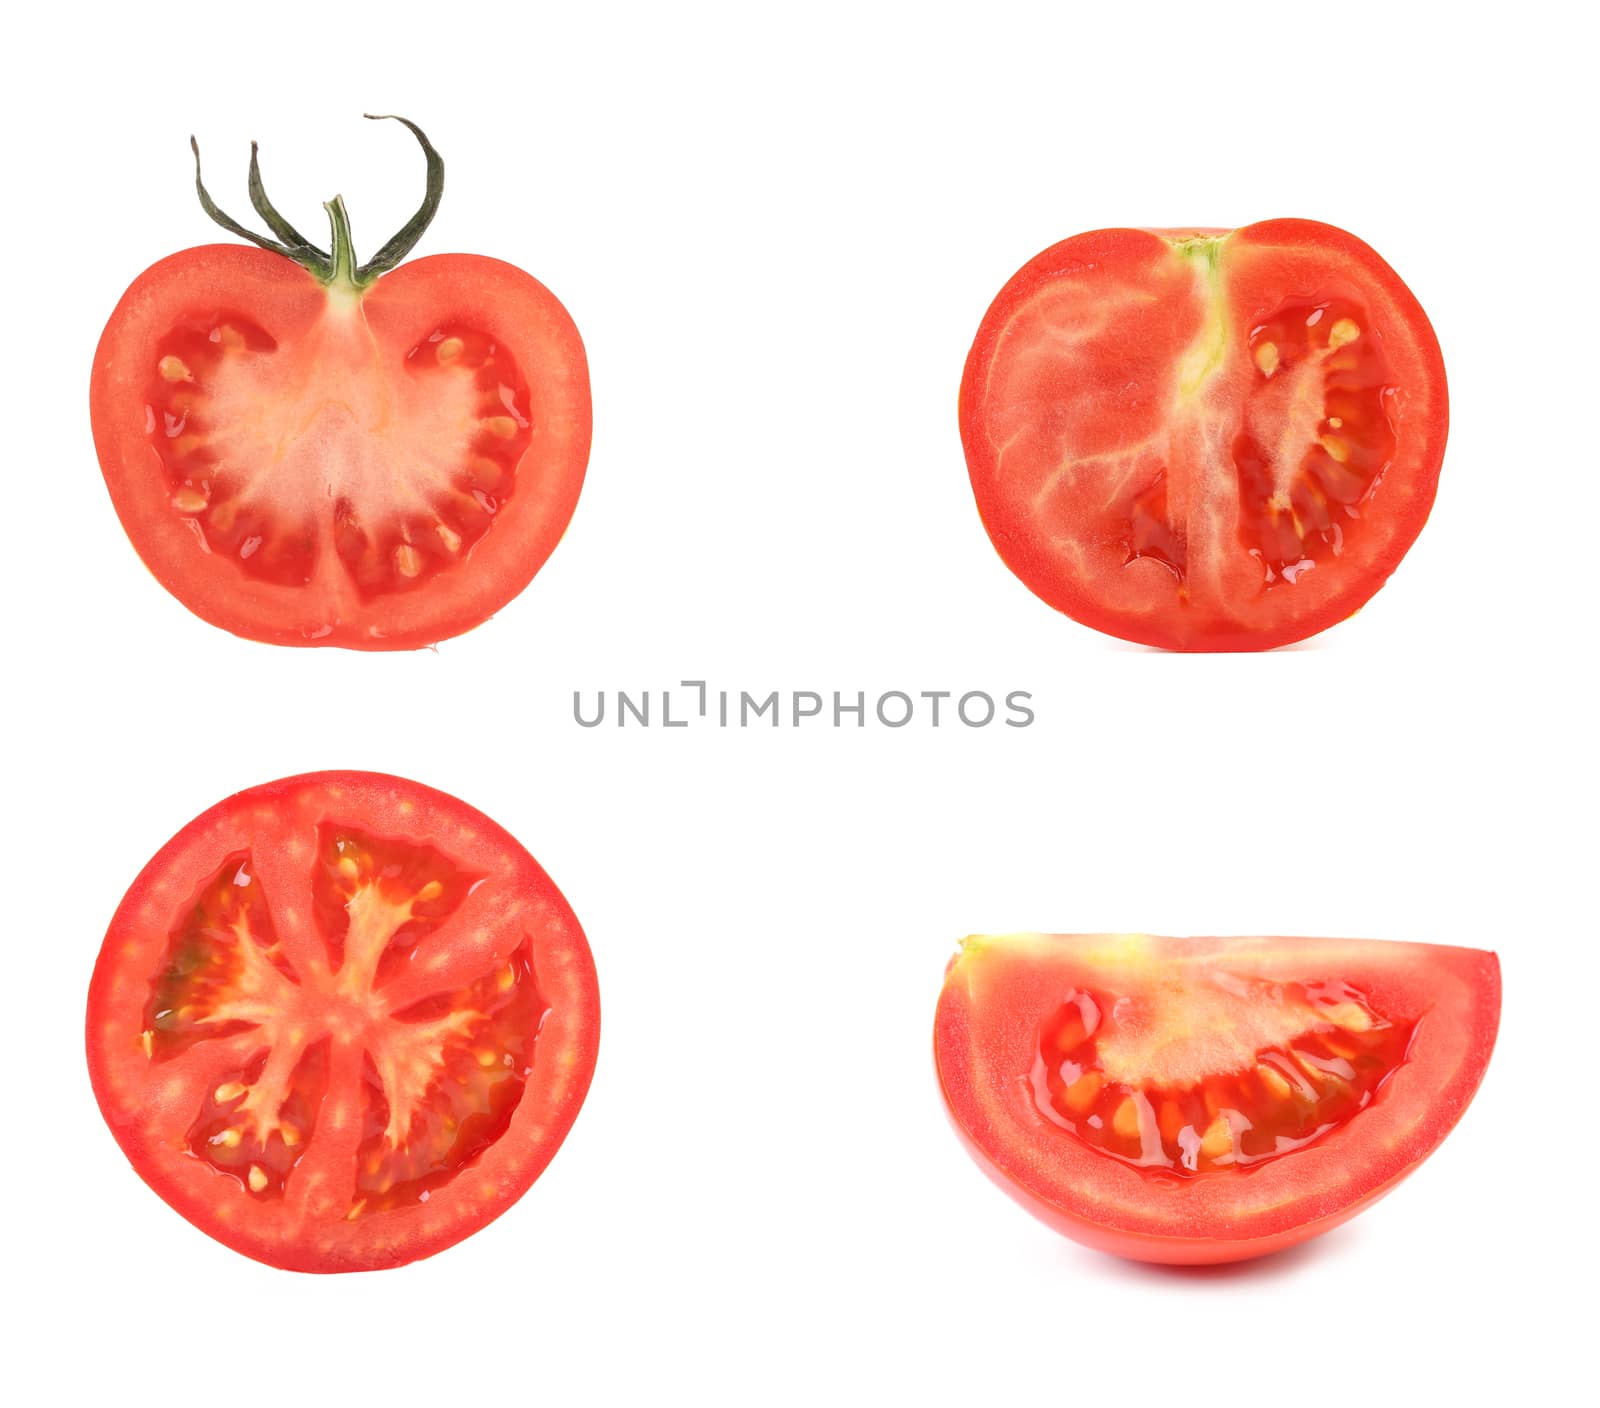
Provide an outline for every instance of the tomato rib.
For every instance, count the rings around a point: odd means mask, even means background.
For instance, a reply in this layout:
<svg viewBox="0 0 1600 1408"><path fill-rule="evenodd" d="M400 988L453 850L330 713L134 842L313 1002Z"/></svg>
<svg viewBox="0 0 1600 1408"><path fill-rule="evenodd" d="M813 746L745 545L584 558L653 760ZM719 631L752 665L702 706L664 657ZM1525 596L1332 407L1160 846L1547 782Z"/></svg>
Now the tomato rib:
<svg viewBox="0 0 1600 1408"><path fill-rule="evenodd" d="M87 1025L90 1071L106 1120L142 1178L197 1226L249 1256L290 1269L337 1272L400 1264L457 1242L516 1201L555 1153L577 1113L594 1064L599 1013L592 963L578 923L547 876L508 834L457 800L400 779L361 773L318 773L262 786L226 800L185 827L139 875L111 923L91 988Z"/></svg>

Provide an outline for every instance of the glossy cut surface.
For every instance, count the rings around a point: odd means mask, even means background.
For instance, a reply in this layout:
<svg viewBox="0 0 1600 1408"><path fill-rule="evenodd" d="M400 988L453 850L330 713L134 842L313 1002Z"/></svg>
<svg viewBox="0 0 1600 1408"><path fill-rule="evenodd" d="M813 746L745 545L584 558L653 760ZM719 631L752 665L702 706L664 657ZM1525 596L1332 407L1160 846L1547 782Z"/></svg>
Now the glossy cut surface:
<svg viewBox="0 0 1600 1408"><path fill-rule="evenodd" d="M554 884L509 834L461 801L407 780L370 773L327 772L286 779L234 795L194 820L161 849L135 880L110 924L91 983L86 1027L90 1074L105 1120L140 1177L198 1228L248 1256L288 1269L322 1272L380 1269L427 1256L468 1236L522 1196L560 1146L582 1103L596 1059L599 1013L595 971L581 927Z"/></svg>
<svg viewBox="0 0 1600 1408"><path fill-rule="evenodd" d="M986 314L967 359L961 390L960 425L971 481L985 527L1007 566L1044 601L1089 626L1132 641L1178 650L1255 650L1303 639L1351 615L1383 585L1421 530L1434 498L1449 423L1445 374L1436 338L1417 300L1376 252L1343 230L1303 220L1275 220L1228 232L1111 229L1074 236L1034 258L1008 282Z"/></svg>
<svg viewBox="0 0 1600 1408"><path fill-rule="evenodd" d="M1501 978L1495 954L1469 949L1363 940L1019 934L969 937L948 967L933 1038L939 1082L957 1133L989 1177L1038 1217L1084 1244L1133 1259L1189 1265L1233 1261L1281 1250L1340 1224L1391 1189L1435 1149L1463 1114L1485 1072L1498 1028Z"/></svg>

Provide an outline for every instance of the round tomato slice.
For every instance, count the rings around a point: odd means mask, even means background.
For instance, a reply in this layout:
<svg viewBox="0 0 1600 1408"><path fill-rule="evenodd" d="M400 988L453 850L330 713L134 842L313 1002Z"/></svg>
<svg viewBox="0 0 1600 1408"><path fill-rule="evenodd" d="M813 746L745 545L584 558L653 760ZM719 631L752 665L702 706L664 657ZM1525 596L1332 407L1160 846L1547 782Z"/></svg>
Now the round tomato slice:
<svg viewBox="0 0 1600 1408"><path fill-rule="evenodd" d="M1305 638L1353 614L1384 584L1420 531L1434 499L1448 425L1446 378L1436 338L1418 302L1373 249L1334 226L1277 219L1228 232L1111 229L1075 236L1038 255L1010 280L987 312L966 362L960 401L961 434L980 515L1004 562L1044 601L1085 624L1127 640L1179 650L1260 650Z"/></svg>
<svg viewBox="0 0 1600 1408"><path fill-rule="evenodd" d="M202 1231L247 1255L279 1267L319 1273L398 1266L454 1244L497 1216L526 1191L558 1149L582 1105L597 1055L599 1012L595 970L579 923L552 881L508 832L457 799L401 778L358 772L322 772L269 783L228 798L184 827L139 874L113 918L94 972L86 1017L89 1072L105 1119L137 1173Z"/></svg>
<svg viewBox="0 0 1600 1408"><path fill-rule="evenodd" d="M1471 1101L1491 1055L1500 1015L1500 974L1495 954L1470 949L1374 941L1029 935L968 938L950 965L936 1015L935 1054L940 1083L957 1131L985 1172L1028 1209L1069 1237L1127 1258L1177 1264L1223 1263L1277 1251L1337 1226L1396 1185L1439 1145Z"/></svg>
<svg viewBox="0 0 1600 1408"><path fill-rule="evenodd" d="M513 265L475 255L437 255L394 267L422 233L442 193L443 163L414 126L429 160L429 194L415 220L366 265L355 268L342 201L328 204L334 232L331 253L311 246L267 202L252 158L252 199L285 243L259 238L221 213L199 187L208 214L264 248L212 244L169 256L140 275L118 304L96 349L90 409L98 455L117 512L138 553L158 580L197 615L238 635L281 644L390 649L423 647L477 625L521 592L549 556L574 512L589 455L591 412L585 351L572 320L550 291Z"/></svg>

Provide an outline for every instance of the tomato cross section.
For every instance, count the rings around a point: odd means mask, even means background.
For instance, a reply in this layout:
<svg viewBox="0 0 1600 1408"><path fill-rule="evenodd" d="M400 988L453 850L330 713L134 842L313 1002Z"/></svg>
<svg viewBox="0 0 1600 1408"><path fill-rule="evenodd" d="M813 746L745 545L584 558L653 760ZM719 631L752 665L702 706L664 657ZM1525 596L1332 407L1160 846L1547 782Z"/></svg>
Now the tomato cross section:
<svg viewBox="0 0 1600 1408"><path fill-rule="evenodd" d="M1266 937L1177 939L1143 935L1012 935L968 937L948 968L935 1019L934 1048L939 1083L956 1132L985 1173L1016 1200L1058 1231L1094 1247L1133 1259L1182 1264L1226 1262L1272 1253L1333 1228L1393 1188L1433 1152L1461 1117L1485 1073L1499 1025L1500 973L1495 955L1470 949L1394 942Z"/></svg>
<svg viewBox="0 0 1600 1408"><path fill-rule="evenodd" d="M208 217L259 247L216 244L181 250L146 269L125 292L100 336L89 386L96 453L118 516L140 558L163 585L197 615L240 636L280 644L380 650L423 647L476 626L516 597L546 561L573 515L590 452L591 408L586 351L571 317L546 287L511 263L475 255L442 253L400 264L432 219L443 192L443 161L416 125L398 118L419 141L427 162L427 195L416 217L368 263L357 268L343 201L331 200L332 252L313 247L267 202L252 156L252 204L287 244L253 233L217 208L200 181L196 147L196 188Z"/></svg>
<svg viewBox="0 0 1600 1408"><path fill-rule="evenodd" d="M189 824L145 869L112 921L91 992L88 1031L91 1070L105 1116L137 1169L165 1198L214 1236L262 1260L303 1270L343 1270L397 1264L459 1240L519 1197L558 1147L580 1104L593 1066L599 1013L592 964L577 920L538 865L495 823L441 793L375 774L316 774L243 792Z"/></svg>
<svg viewBox="0 0 1600 1408"><path fill-rule="evenodd" d="M1004 561L1041 599L1083 623L1129 640L1180 650L1261 650L1307 637L1351 615L1382 586L1420 532L1434 499L1448 426L1447 388L1438 344L1421 306L1382 258L1351 234L1311 221L1277 220L1230 231L1101 230L1067 239L1033 259L1008 282L985 315L966 362L960 397L961 432L973 490L984 525Z"/></svg>

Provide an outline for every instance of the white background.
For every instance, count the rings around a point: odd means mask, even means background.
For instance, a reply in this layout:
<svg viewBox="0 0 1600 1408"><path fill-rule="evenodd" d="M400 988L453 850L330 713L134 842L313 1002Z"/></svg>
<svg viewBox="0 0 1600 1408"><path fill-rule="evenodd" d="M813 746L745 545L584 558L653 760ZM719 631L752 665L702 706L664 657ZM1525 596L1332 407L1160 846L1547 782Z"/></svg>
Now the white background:
<svg viewBox="0 0 1600 1408"><path fill-rule="evenodd" d="M8 105L7 515L6 1267L18 1345L2 1370L29 1402L784 1402L1412 1402L1457 1390L1537 1400L1576 1365L1594 1240L1593 618L1596 494L1591 105L1593 83L1555 5L1517 4L1485 23L1400 6L1057 5L604 11L581 6L59 8L14 41ZM133 1176L96 1113L81 1055L82 1000L106 920L144 860L189 817L241 786L324 766L392 770L457 793L511 828L550 870L585 923L601 974L606 1030L589 1103L550 1172L501 1222L440 1257L386 1274L311 1279L258 1266L193 1231ZM146 574L122 534L96 468L85 399L93 343L124 285L160 255L220 237L193 201L187 135L199 134L214 195L241 216L252 135L277 204L307 231L340 191L369 254L420 198L421 158L401 128L362 122L364 108L418 119L447 159L447 198L419 253L476 250L524 265L567 303L591 355L596 439L572 530L532 587L492 623L433 652L374 657L240 642L194 619ZM1303 647L1255 657L1174 657L1119 645L1050 612L1005 571L974 513L955 424L964 352L990 299L1021 262L1062 236L1103 225L1233 225L1284 214L1331 220L1371 241L1429 310L1449 365L1454 425L1434 518L1392 582L1359 617ZM1500 1050L1463 1125L1410 1183L1347 1228L1283 1257L1214 1274L1126 1266L1056 1237L989 1186L945 1127L927 1046L944 962L964 932L1020 928L1384 936L1497 948L1507 984ZM578 730L572 690L663 688L696 676L735 690L1031 689L1040 718L1033 729Z"/></svg>

